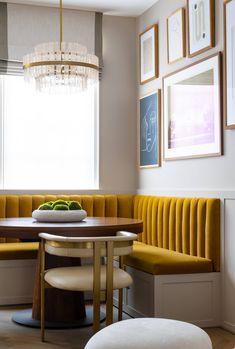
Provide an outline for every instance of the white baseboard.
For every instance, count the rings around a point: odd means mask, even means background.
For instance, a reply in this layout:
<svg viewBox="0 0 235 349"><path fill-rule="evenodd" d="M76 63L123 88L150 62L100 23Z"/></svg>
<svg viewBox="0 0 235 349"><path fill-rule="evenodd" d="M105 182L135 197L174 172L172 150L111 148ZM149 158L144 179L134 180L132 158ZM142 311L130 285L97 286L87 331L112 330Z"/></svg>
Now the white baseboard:
<svg viewBox="0 0 235 349"><path fill-rule="evenodd" d="M227 321L223 321L222 323L222 327L227 330L233 333L234 335L235 333L235 326L234 324Z"/></svg>
<svg viewBox="0 0 235 349"><path fill-rule="evenodd" d="M36 260L0 260L0 305L21 304L28 303L32 303L34 282L36 266Z"/></svg>
<svg viewBox="0 0 235 349"><path fill-rule="evenodd" d="M124 302L124 311L134 317L157 317L170 318L190 322L201 327L211 327L221 325L220 288L220 273L212 273L169 275L152 275L135 269L130 267L126 267L126 271L131 274L134 281L132 285L125 291Z"/></svg>

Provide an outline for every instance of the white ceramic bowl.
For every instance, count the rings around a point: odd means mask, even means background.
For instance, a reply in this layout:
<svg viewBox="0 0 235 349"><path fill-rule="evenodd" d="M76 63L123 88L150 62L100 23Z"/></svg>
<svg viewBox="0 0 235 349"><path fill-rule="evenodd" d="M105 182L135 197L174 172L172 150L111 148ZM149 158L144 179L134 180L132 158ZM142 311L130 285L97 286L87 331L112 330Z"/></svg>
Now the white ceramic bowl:
<svg viewBox="0 0 235 349"><path fill-rule="evenodd" d="M38 221L39 222L77 222L81 221L87 217L87 212L84 210L71 210L67 211L53 210L34 210L32 213L32 217Z"/></svg>

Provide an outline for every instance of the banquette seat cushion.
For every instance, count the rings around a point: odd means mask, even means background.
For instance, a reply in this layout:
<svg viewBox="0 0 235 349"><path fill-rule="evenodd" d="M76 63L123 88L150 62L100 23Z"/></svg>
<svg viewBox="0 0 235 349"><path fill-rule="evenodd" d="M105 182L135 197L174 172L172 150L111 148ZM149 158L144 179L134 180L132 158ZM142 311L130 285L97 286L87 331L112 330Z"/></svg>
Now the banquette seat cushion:
<svg viewBox="0 0 235 349"><path fill-rule="evenodd" d="M13 242L9 243L1 243L0 246L0 260L7 260L26 259L33 259L37 258L39 243L35 242Z"/></svg>
<svg viewBox="0 0 235 349"><path fill-rule="evenodd" d="M195 256L191 256L186 254L173 251L166 249L148 245L140 242L135 242L134 247L134 251L131 255L125 256L125 264L145 272L155 275L178 274L199 273L208 272L212 272L213 270L212 260L205 258Z"/></svg>

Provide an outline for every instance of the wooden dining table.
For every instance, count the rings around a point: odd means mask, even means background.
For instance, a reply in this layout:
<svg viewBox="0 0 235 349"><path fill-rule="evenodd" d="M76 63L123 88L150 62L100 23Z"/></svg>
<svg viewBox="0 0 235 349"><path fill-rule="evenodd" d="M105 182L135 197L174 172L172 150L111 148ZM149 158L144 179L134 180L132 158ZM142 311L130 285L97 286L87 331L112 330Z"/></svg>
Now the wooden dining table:
<svg viewBox="0 0 235 349"><path fill-rule="evenodd" d="M88 236L92 237L97 236L110 236L115 235L117 231L125 231L132 232L137 234L143 232L143 222L137 219L114 217L88 217L84 220L80 222L50 223L39 222L30 217L22 217L18 218L6 218L0 219L0 237L17 238L23 241L39 241L38 234L42 232L71 237L78 236ZM70 328L86 326L92 324L92 311L91 306L85 306L84 296L84 292L67 291L51 288L46 289L45 327L49 328ZM40 253L38 253L37 263L34 286L33 304L32 308L16 312L13 316L13 321L25 326L36 327L40 327ZM46 268L70 266L80 265L81 262L79 258L60 257L46 254ZM101 320L105 317L101 313Z"/></svg>

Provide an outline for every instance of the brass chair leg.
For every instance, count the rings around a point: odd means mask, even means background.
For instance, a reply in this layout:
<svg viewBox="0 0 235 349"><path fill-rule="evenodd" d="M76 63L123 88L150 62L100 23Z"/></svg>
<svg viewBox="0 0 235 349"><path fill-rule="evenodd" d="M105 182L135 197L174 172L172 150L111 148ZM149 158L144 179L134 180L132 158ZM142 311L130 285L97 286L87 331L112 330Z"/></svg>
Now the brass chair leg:
<svg viewBox="0 0 235 349"><path fill-rule="evenodd" d="M45 340L45 288L44 283L43 281L43 286L41 286L41 292L42 290L41 295L41 341L44 342ZM44 276L42 273L41 278L44 278Z"/></svg>
<svg viewBox="0 0 235 349"><path fill-rule="evenodd" d="M45 340L45 283L44 279L45 261L45 245L44 240L43 240L40 245L41 251L41 271L40 275L41 279L41 341L44 342Z"/></svg>
<svg viewBox="0 0 235 349"><path fill-rule="evenodd" d="M96 242L95 244L94 251L94 273L93 280L94 278L93 298L93 332L96 333L100 328L100 270L101 266L100 257L101 246L100 242Z"/></svg>
<svg viewBox="0 0 235 349"><path fill-rule="evenodd" d="M118 292L118 321L121 321L122 320L123 306L123 289L119 289ZM124 269L123 256L120 256L119 259L119 267L120 269Z"/></svg>
<svg viewBox="0 0 235 349"><path fill-rule="evenodd" d="M113 241L109 241L107 244L107 256L106 275L106 287L107 291L106 306L106 325L109 325L113 323Z"/></svg>

